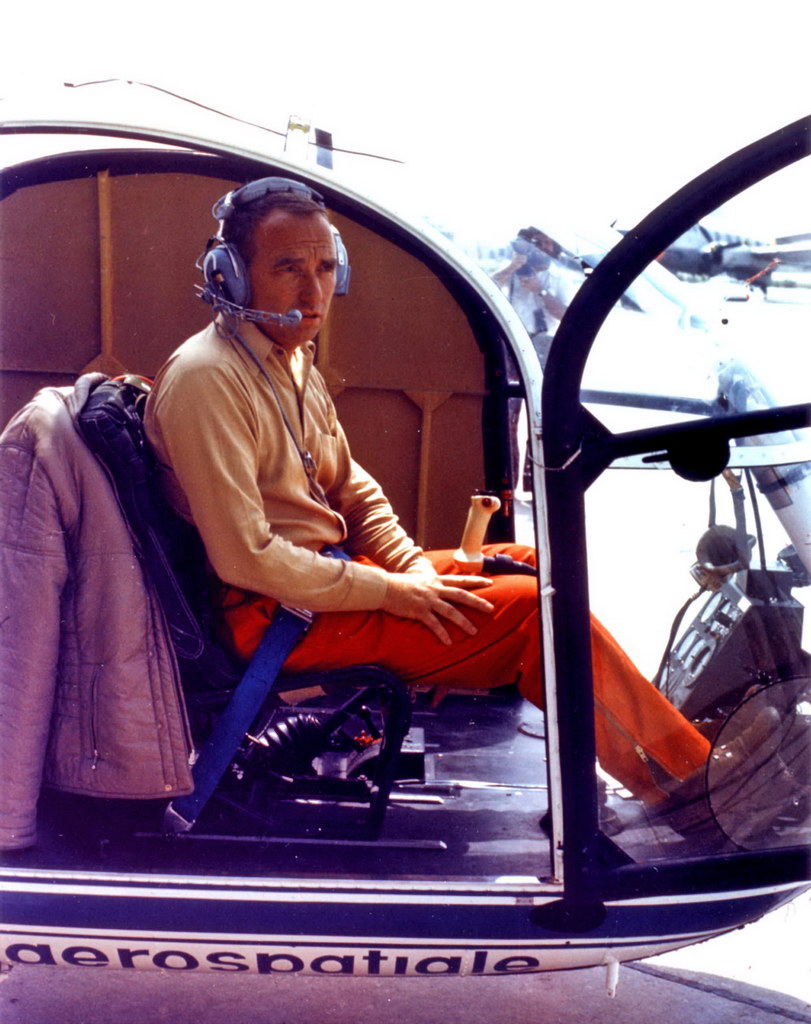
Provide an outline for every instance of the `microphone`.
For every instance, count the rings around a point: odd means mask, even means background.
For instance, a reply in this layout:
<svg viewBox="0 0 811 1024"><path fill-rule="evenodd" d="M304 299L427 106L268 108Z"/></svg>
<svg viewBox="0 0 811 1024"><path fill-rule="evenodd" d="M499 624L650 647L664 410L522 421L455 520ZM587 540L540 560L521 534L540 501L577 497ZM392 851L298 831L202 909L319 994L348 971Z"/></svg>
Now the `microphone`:
<svg viewBox="0 0 811 1024"><path fill-rule="evenodd" d="M302 321L302 313L297 309L290 309L286 314L254 309L238 305L218 295L210 287L197 287L198 292L203 301L211 305L215 312L222 312L235 317L257 323L271 323L286 326L296 326Z"/></svg>
<svg viewBox="0 0 811 1024"><path fill-rule="evenodd" d="M286 314L274 313L268 311L258 310L243 307L239 307L229 303L234 312L239 311L238 315L243 319L258 323L271 323L288 326L296 326L302 321L302 313L297 309L290 309Z"/></svg>

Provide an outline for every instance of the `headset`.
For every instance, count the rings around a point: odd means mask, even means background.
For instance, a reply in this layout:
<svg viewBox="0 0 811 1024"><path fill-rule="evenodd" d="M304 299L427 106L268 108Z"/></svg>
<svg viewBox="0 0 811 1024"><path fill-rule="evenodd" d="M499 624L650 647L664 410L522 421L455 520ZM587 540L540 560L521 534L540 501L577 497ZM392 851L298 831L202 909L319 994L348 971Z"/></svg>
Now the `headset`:
<svg viewBox="0 0 811 1024"><path fill-rule="evenodd" d="M270 322L293 325L301 321L301 313L297 310L280 313L250 309L250 284L246 265L238 249L223 238L225 224L235 210L271 193L293 193L311 200L326 212L326 204L321 194L300 182L282 177L267 177L249 183L226 194L216 201L212 208L212 215L219 223L218 233L210 241L206 250L197 261L198 268L202 271L204 284L199 290L200 297L217 311L221 311L257 322ZM342 296L348 294L351 272L347 252L338 230L331 224L337 259L335 295Z"/></svg>

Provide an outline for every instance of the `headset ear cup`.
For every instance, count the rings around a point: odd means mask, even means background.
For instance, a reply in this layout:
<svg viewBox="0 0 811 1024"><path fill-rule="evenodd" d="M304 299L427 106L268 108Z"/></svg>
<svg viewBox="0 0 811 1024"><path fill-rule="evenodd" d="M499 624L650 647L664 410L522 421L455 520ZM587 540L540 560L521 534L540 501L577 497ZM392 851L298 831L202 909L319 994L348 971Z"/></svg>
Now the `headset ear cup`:
<svg viewBox="0 0 811 1024"><path fill-rule="evenodd" d="M211 249L204 255L201 268L206 288L217 298L221 298L238 306L247 307L250 301L250 286L246 268L237 250L226 242Z"/></svg>
<svg viewBox="0 0 811 1024"><path fill-rule="evenodd" d="M337 296L343 296L348 293L351 274L351 269L348 259L348 254L338 230L333 226L332 228L337 257L336 284L334 294Z"/></svg>

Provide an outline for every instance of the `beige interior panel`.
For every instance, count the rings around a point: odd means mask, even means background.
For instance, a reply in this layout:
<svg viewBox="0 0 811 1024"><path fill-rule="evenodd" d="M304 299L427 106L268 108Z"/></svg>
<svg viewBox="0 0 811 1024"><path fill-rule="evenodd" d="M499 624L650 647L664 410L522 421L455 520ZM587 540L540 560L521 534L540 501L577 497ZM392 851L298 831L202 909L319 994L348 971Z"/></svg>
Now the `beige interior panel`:
<svg viewBox="0 0 811 1024"><path fill-rule="evenodd" d="M457 547L464 524L470 493L484 485L481 443L481 402L484 371L483 358L463 312L440 279L418 259L356 222L333 216L349 251L352 270L350 295L335 300L330 322L319 343L319 366L336 397L336 404L358 461L381 481L405 527L424 547Z"/></svg>
<svg viewBox="0 0 811 1024"><path fill-rule="evenodd" d="M16 412L22 408L36 392L46 387L56 387L71 386L76 378L76 374L65 374L30 371L0 373L0 431L6 425Z"/></svg>
<svg viewBox="0 0 811 1024"><path fill-rule="evenodd" d="M345 379L370 386L406 389L428 388L481 393L484 363L463 312L438 277L420 261L394 244L383 244L381 237L356 223L337 216L333 218L349 250L352 275L349 297L334 302L330 331L339 337L341 343L329 348L324 360L337 383Z"/></svg>
<svg viewBox="0 0 811 1024"><path fill-rule="evenodd" d="M214 201L232 186L232 182L189 174L150 174L111 177L101 192L109 191L110 263L112 277L110 350L126 369L153 376L169 353L186 338L204 328L210 320L209 308L200 301L193 288L202 279L194 264L217 226L210 213Z"/></svg>
<svg viewBox="0 0 811 1024"><path fill-rule="evenodd" d="M373 476L380 482L396 510L404 528L412 535L416 532L417 514L417 496L414 484L418 477L420 449L419 441L421 420L419 411L402 392L357 388L349 388L333 394L339 419L350 441L354 458ZM396 451L397 457L396 466L392 456Z"/></svg>
<svg viewBox="0 0 811 1024"><path fill-rule="evenodd" d="M2 361L4 370L73 373L96 355L100 330L98 209L95 180L81 180L42 184L13 193L0 203L0 329L2 333Z"/></svg>

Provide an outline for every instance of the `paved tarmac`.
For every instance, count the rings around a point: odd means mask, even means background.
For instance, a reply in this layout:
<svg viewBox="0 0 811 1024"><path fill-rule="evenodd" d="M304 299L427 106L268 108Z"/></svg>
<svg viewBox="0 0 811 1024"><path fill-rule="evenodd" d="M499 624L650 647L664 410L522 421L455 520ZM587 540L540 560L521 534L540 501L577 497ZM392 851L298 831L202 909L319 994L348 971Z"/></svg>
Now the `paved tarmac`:
<svg viewBox="0 0 811 1024"><path fill-rule="evenodd" d="M323 1024L349 1024L395 1020L404 1024L652 1024L782 1024L793 1021L811 1024L811 893L756 923L701 945L621 967L616 996L608 996L605 968L509 977L427 978L394 979L220 975L185 975L170 971L140 972L17 966L0 984L0 1023L5 1024Z"/></svg>

